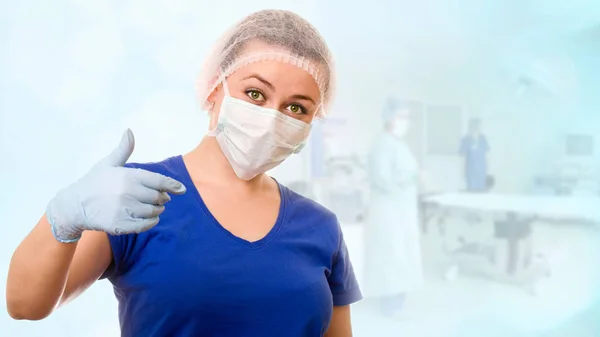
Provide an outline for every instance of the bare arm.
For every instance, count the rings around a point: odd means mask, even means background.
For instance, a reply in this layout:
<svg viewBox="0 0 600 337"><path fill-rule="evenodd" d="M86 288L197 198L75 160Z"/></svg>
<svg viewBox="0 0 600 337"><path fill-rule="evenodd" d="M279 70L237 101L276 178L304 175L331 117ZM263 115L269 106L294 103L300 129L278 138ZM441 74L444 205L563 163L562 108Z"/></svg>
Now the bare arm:
<svg viewBox="0 0 600 337"><path fill-rule="evenodd" d="M327 331L325 334L325 337L352 337L351 317L350 312L350 305L346 306L337 306L333 308L333 313L331 322Z"/></svg>
<svg viewBox="0 0 600 337"><path fill-rule="evenodd" d="M112 257L110 246L106 233L86 231L78 243L60 243L53 236L45 214L38 223L17 248L12 257L9 269L6 293L7 308L10 316L15 319L40 320L50 315L57 306L70 300L80 294L99 278L110 264Z"/></svg>

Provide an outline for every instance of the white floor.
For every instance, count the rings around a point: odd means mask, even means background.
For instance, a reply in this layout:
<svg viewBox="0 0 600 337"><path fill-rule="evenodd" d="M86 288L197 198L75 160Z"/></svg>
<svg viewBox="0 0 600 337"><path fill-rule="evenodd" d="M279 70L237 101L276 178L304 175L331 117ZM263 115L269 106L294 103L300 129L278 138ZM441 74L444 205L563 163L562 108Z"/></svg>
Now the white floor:
<svg viewBox="0 0 600 337"><path fill-rule="evenodd" d="M423 248L427 281L421 290L410 295L404 311L397 318L384 317L378 313L376 304L367 299L353 307L353 322L356 337L394 337L399 336L424 337L600 337L600 317L584 312L600 300L600 231L569 225L553 225L535 224L535 249L550 256L553 267L552 276L540 283L538 296L533 296L524 289L494 281L461 275L457 280L450 282L444 280L440 268L436 266L436 259L443 257L439 247L441 238L433 234L423 237ZM362 247L354 240L348 243L352 258L362 265L363 261L354 257L360 256ZM351 234L350 240L357 238Z"/></svg>

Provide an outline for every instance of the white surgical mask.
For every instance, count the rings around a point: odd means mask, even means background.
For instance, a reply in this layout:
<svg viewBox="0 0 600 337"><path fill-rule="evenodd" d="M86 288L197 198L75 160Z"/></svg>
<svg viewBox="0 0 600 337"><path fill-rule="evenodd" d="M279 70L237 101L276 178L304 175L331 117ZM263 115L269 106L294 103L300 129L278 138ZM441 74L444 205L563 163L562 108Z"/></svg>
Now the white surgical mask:
<svg viewBox="0 0 600 337"><path fill-rule="evenodd" d="M392 134L396 137L400 138L404 138L405 137L407 133L409 128L409 124L408 120L404 119L399 119L393 122Z"/></svg>
<svg viewBox="0 0 600 337"><path fill-rule="evenodd" d="M297 153L302 149L311 129L311 124L293 118L284 114L277 110L261 107L237 98L231 98L226 81L222 81L225 95L221 104L219 115L218 124L214 130L210 131L208 135L215 137L221 149L231 165L235 173L240 179L249 180L277 166L293 153Z"/></svg>

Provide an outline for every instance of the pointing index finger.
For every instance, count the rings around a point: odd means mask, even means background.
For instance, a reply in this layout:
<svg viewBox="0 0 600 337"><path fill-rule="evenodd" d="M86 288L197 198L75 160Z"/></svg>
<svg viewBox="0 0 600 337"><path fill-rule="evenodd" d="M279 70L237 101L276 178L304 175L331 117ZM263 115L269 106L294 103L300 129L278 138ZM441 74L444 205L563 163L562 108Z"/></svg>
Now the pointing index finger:
<svg viewBox="0 0 600 337"><path fill-rule="evenodd" d="M184 194L186 191L186 187L180 182L170 177L157 173L141 169L134 169L136 170L134 174L135 176L141 184L148 188L163 192L167 192L173 194Z"/></svg>

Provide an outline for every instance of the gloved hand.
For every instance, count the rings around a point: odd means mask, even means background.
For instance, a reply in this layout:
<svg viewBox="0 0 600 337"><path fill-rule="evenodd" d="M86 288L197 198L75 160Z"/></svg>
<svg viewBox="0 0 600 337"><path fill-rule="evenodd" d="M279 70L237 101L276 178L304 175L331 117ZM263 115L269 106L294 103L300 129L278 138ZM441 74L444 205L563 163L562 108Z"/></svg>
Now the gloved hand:
<svg viewBox="0 0 600 337"><path fill-rule="evenodd" d="M119 146L108 156L97 164L83 177L78 181L57 193L54 199L49 202L46 212L47 218L51 225L53 234L58 241L66 243L79 241L83 230L103 231L113 235L143 232L152 228L159 222L159 216L165 209L164 204L171 200L167 193L182 194L187 190L182 183L163 175L140 169L128 168L123 167L133 151L134 147L134 138L132 132L128 129L123 136Z"/></svg>

